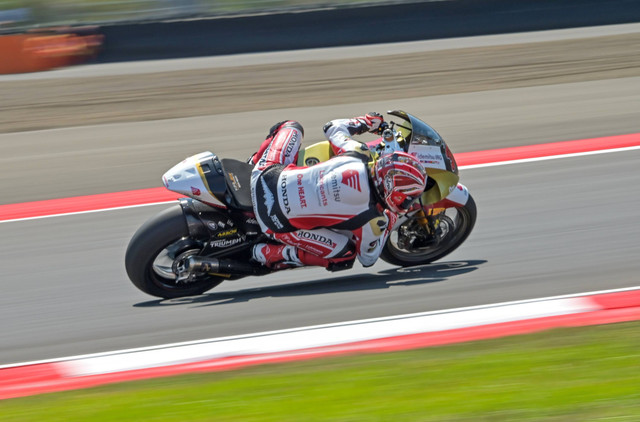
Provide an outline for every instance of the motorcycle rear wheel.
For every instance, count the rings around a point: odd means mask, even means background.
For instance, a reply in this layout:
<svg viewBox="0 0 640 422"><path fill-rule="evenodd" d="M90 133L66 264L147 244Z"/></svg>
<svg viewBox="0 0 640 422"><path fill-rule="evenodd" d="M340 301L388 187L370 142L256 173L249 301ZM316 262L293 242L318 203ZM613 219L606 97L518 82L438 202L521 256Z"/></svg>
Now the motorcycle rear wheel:
<svg viewBox="0 0 640 422"><path fill-rule="evenodd" d="M166 299L199 295L213 288L226 279L221 277L209 276L202 276L193 281L177 282L177 276L171 271L171 264L176 257L191 253L197 253L199 246L195 241L189 238L189 234L181 206L176 205L161 212L141 226L136 232L129 243L125 256L125 268L130 279L137 288L150 295Z"/></svg>
<svg viewBox="0 0 640 422"><path fill-rule="evenodd" d="M467 203L461 207L449 209L446 213L453 212L456 214L447 218L443 223L454 227L448 227L448 232L435 246L413 247L406 249L399 246L397 239L397 231L390 236L386 243L380 256L381 259L391 264L406 267L411 266L424 265L440 259L454 251L457 248L465 241L471 232L475 224L477 216L477 210L475 202L470 195Z"/></svg>

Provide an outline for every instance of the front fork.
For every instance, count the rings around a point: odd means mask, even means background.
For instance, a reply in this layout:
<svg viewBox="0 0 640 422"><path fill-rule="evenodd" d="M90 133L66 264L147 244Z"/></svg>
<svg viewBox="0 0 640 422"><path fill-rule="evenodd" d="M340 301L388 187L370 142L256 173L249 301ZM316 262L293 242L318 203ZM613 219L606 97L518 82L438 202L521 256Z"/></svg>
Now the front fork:
<svg viewBox="0 0 640 422"><path fill-rule="evenodd" d="M409 249L417 240L423 245L436 243L442 238L441 227L442 220L448 220L447 223L454 224L451 220L444 212L449 208L457 208L466 205L469 198L469 192L465 185L457 184L450 192L447 197L433 204L424 204L420 203L416 204L416 210L398 218L394 227L394 231L398 231L398 246L404 249Z"/></svg>

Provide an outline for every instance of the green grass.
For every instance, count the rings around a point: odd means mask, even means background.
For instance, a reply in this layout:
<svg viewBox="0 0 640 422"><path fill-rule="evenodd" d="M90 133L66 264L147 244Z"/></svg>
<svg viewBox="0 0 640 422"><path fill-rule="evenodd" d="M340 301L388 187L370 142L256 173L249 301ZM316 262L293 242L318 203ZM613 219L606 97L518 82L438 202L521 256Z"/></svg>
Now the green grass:
<svg viewBox="0 0 640 422"><path fill-rule="evenodd" d="M25 421L368 421L629 421L640 421L640 322L570 329L559 329L530 335L394 353L331 358L286 364L266 365L235 371L183 376L104 386L91 389L0 401L0 420L4 422Z"/></svg>

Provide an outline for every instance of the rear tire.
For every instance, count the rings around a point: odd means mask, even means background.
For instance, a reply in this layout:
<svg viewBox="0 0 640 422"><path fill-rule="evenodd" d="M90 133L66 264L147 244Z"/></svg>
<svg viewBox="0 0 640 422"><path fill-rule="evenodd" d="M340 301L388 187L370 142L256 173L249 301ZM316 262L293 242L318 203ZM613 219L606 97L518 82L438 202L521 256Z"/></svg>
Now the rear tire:
<svg viewBox="0 0 640 422"><path fill-rule="evenodd" d="M436 247L415 248L411 250L400 249L390 237L387 241L380 256L384 261L391 264L405 267L428 264L432 262L440 259L449 254L459 247L467 238L473 229L477 218L477 210L475 202L470 195L467 202L464 206L455 208L457 214L452 220L455 224L453 232L442 240Z"/></svg>
<svg viewBox="0 0 640 422"><path fill-rule="evenodd" d="M125 265L128 276L134 285L142 291L150 295L166 299L199 295L211 289L221 283L225 279L220 277L207 276L191 282L177 282L170 269L162 274L153 267L161 253L166 254L170 260L190 250L196 250L200 247L194 240L190 239L188 230L181 206L177 204L174 206L161 212L141 226L136 232L129 243L125 257Z"/></svg>

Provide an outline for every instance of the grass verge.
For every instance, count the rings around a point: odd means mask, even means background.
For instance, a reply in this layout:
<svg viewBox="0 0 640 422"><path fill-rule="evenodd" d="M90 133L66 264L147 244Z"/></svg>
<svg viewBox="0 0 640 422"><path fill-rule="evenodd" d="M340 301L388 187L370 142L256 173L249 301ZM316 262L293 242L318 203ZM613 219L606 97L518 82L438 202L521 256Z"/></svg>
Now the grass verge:
<svg viewBox="0 0 640 422"><path fill-rule="evenodd" d="M3 422L36 421L349 421L640 421L640 322L589 327L552 330L535 334L394 353L341 357L285 364L266 365L235 371L183 376L111 385L90 389L0 401L0 418Z"/></svg>

